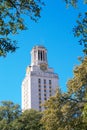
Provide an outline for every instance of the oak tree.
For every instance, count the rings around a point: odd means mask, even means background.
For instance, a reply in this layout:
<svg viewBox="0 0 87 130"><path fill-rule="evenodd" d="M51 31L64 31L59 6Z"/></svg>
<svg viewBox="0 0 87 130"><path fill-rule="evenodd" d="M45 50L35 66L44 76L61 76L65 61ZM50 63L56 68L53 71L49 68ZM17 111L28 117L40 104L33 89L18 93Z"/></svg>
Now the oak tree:
<svg viewBox="0 0 87 130"><path fill-rule="evenodd" d="M79 58L79 59L81 62L81 64L75 67L74 72L74 77L68 81L67 86L67 91L66 93L62 93L58 88L58 90L55 96L51 97L44 105L46 109L45 110L43 113L43 116L41 120L44 125L45 129L48 130L80 130L80 129L83 130L83 129L86 130L87 126L86 124L87 122L86 118L87 112L87 79L87 56L83 57L85 58Z"/></svg>
<svg viewBox="0 0 87 130"><path fill-rule="evenodd" d="M20 117L13 122L13 124L12 124L14 129L12 130L44 130L43 127L43 126L40 122L40 121L42 117L42 113L38 111L31 109L29 110L27 110L22 113Z"/></svg>
<svg viewBox="0 0 87 130"><path fill-rule="evenodd" d="M19 117L21 113L20 106L17 104L12 103L14 102L8 101L2 101L0 104L0 130L12 130L12 122Z"/></svg>
<svg viewBox="0 0 87 130"><path fill-rule="evenodd" d="M81 46L82 44L84 47L83 51L86 55L87 53L87 11L82 12L84 11L82 10L83 11L78 14L78 18L76 22L76 24L73 29L73 33L75 37L79 38L79 42ZM66 3L67 7L71 6L70 5L77 9L78 5L79 7L79 2L81 4L85 4L84 6L84 8L87 3L87 0L85 0L81 1L81 3L80 2L80 0L64 0Z"/></svg>
<svg viewBox="0 0 87 130"><path fill-rule="evenodd" d="M26 24L25 26L25 21L24 16L27 15L28 17L36 22L38 19L39 17L40 19L40 14L42 7L45 4L41 1L43 0L0 0L0 56L6 56L8 52L14 52L18 47L17 48L17 44L16 40L12 40L12 36L13 36L21 31L27 29Z"/></svg>

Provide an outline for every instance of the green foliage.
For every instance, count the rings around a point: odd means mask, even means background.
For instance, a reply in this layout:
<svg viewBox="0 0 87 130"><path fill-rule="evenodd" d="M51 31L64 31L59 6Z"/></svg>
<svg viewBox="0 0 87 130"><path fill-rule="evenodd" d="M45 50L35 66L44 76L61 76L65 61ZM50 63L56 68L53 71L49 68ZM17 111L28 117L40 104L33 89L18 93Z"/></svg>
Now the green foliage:
<svg viewBox="0 0 87 130"><path fill-rule="evenodd" d="M83 50L86 55L87 53L87 13L86 11L83 17L80 13L79 18L79 20L77 20L77 26L75 26L73 30L74 34L75 37L79 37L80 38L79 42L81 46L83 44L85 48L84 50Z"/></svg>
<svg viewBox="0 0 87 130"><path fill-rule="evenodd" d="M85 58L80 59L81 63L82 61L81 65L75 67L74 72L74 77L68 81L67 85L68 87L68 92L71 94L75 94L73 95L77 97L75 98L78 98L82 100L82 96L84 99L85 94L87 90L87 56L83 57Z"/></svg>
<svg viewBox="0 0 87 130"><path fill-rule="evenodd" d="M80 13L78 16L78 20L76 22L76 26L74 26L73 30L74 36L79 38L80 40L79 41L80 45L83 45L84 47L83 51L86 55L87 53L87 12L83 12L83 14ZM79 4L79 0L64 0L66 3L67 7L71 6L70 5L76 8L77 8L77 7ZM87 4L87 0L83 0L83 4Z"/></svg>
<svg viewBox="0 0 87 130"><path fill-rule="evenodd" d="M63 94L60 90L57 91L55 96L51 97L44 105L45 109L46 108L44 112L43 111L43 116L41 120L42 124L43 123L46 130L79 130L86 130L87 128L87 96L87 56L83 57L85 58L79 58L81 62L81 64L74 69L74 77L68 81L67 85L68 87L68 92Z"/></svg>
<svg viewBox="0 0 87 130"><path fill-rule="evenodd" d="M2 101L0 107L0 130L12 130L12 122L19 117L21 113L19 105L12 103L14 102L8 101Z"/></svg>
<svg viewBox="0 0 87 130"><path fill-rule="evenodd" d="M43 123L46 130L57 130L58 127L62 125L61 121L62 123L62 118L61 105L62 107L61 102L62 104L61 97L61 93L59 92L53 97L52 97L47 101L46 102L44 105L45 109L46 108L44 112L43 111L43 116L41 120L42 124Z"/></svg>
<svg viewBox="0 0 87 130"><path fill-rule="evenodd" d="M0 38L0 56L4 56L4 58L9 51L13 52L19 47L16 46L17 42L15 41L13 41L7 37L5 38Z"/></svg>
<svg viewBox="0 0 87 130"><path fill-rule="evenodd" d="M81 130L86 130L87 128L87 103L85 103L84 108L82 114L83 127L83 129ZM87 98L86 99L87 101Z"/></svg>
<svg viewBox="0 0 87 130"><path fill-rule="evenodd" d="M14 102L8 101L2 101L0 105L0 130L45 130L43 127L42 123L40 121L42 117L42 113L38 111L31 109L32 110L27 110L22 113L20 109L20 106L16 104L12 103Z"/></svg>
<svg viewBox="0 0 87 130"><path fill-rule="evenodd" d="M42 114L39 112L35 110L31 109L32 110L27 110L23 112L21 116L16 120L15 121L13 124L13 126L14 130L44 130L42 124L40 122L41 117L42 119Z"/></svg>
<svg viewBox="0 0 87 130"><path fill-rule="evenodd" d="M24 18L23 20L24 15L26 15L30 17L30 19L34 20L36 22L40 17L40 13L42 5L44 5L44 3L40 0L0 0L0 56L7 56L5 55L9 52L14 52L17 48L16 42L12 40L11 40L10 36L13 35L17 34L20 31L27 29L25 23Z"/></svg>
<svg viewBox="0 0 87 130"><path fill-rule="evenodd" d="M45 105L46 109L43 113L43 118L42 116L41 122L43 123L46 130L72 130L74 129L79 130L78 127L81 128L81 118L77 115L79 115L78 105L77 102L73 101L75 100L70 99L69 95L67 94L62 94L59 92L57 92L55 96L50 98L45 104L44 107Z"/></svg>
<svg viewBox="0 0 87 130"><path fill-rule="evenodd" d="M79 0L63 0L66 2L66 6L69 7L70 5L76 8L79 2ZM82 0L84 4L87 4L87 0Z"/></svg>
<svg viewBox="0 0 87 130"><path fill-rule="evenodd" d="M65 0L67 8L68 7L71 5L74 7L77 7L78 0Z"/></svg>

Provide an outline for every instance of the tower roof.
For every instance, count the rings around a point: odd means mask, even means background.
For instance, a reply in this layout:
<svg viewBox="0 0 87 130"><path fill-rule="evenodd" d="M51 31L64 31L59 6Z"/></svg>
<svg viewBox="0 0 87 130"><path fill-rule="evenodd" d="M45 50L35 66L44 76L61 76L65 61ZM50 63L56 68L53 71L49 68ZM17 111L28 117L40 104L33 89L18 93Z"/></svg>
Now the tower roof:
<svg viewBox="0 0 87 130"><path fill-rule="evenodd" d="M36 45L32 48L35 49L37 49L38 48L47 50L46 47L45 47L42 45Z"/></svg>

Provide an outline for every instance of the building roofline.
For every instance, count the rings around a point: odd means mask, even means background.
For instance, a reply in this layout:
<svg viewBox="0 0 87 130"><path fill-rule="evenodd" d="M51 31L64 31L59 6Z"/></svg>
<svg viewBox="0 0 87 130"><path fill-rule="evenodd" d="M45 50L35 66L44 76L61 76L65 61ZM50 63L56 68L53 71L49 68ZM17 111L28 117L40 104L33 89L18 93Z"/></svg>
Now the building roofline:
<svg viewBox="0 0 87 130"><path fill-rule="evenodd" d="M38 48L47 50L45 46L43 45L38 45L40 44L36 45L32 48L34 49Z"/></svg>

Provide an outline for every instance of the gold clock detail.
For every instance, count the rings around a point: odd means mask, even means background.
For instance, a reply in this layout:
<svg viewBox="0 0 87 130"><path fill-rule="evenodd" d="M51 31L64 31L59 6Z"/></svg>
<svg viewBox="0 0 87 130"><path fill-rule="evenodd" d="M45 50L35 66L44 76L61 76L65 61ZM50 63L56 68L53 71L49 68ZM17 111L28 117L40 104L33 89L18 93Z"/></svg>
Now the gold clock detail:
<svg viewBox="0 0 87 130"><path fill-rule="evenodd" d="M47 65L45 64L40 64L40 69L44 71L47 70Z"/></svg>

